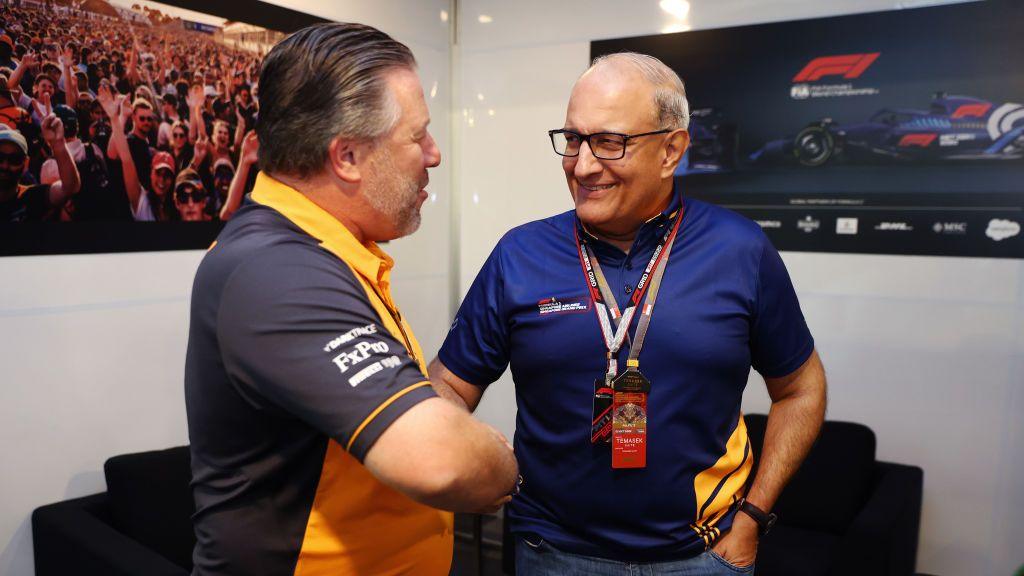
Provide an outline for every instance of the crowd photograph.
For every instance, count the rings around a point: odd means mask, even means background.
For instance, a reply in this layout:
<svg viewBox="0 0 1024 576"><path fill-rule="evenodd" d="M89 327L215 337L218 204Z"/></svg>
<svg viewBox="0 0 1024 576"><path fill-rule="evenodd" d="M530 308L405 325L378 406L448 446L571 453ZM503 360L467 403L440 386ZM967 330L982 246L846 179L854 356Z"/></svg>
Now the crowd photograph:
<svg viewBox="0 0 1024 576"><path fill-rule="evenodd" d="M191 20L173 8L147 2L145 6L95 0L31 2L24 0L0 4L0 223L100 221L213 221L230 219L256 178L258 144L254 129L259 112L258 81L262 56L282 34L246 24L226 22L219 26Z"/></svg>

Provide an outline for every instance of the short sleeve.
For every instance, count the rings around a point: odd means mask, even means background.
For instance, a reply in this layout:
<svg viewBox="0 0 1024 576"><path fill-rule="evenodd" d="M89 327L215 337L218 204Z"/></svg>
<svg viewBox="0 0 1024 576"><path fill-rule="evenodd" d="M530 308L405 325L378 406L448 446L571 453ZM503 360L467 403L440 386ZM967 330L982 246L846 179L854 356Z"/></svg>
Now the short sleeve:
<svg viewBox="0 0 1024 576"><path fill-rule="evenodd" d="M751 351L752 365L763 377L770 378L785 376L793 372L803 365L814 349L814 342L803 316L791 279L779 254L767 238L762 236L762 247L758 273L757 293L752 326Z"/></svg>
<svg viewBox="0 0 1024 576"><path fill-rule="evenodd" d="M504 288L501 260L501 243L499 242L476 277L459 310L438 355L441 362L458 377L479 387L485 387L498 379L505 370L509 362L509 329L503 306Z"/></svg>
<svg viewBox="0 0 1024 576"><path fill-rule="evenodd" d="M134 221L154 221L155 219L149 199L148 191L144 187L140 187L140 197L136 209L133 213Z"/></svg>
<svg viewBox="0 0 1024 576"><path fill-rule="evenodd" d="M217 338L225 368L234 386L252 403L259 405L268 403L333 438L360 461L383 431L408 409L423 400L436 396L415 360L406 351L404 344L389 333L370 303L364 289L347 266L318 247L293 244L272 248L240 265L226 282L217 318Z"/></svg>

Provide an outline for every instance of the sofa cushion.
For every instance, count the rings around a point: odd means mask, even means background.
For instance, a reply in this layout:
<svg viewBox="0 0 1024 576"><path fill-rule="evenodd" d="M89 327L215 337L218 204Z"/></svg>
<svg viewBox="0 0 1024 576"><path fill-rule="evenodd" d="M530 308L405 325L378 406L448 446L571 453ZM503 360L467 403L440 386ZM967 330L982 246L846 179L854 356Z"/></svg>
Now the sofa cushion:
<svg viewBox="0 0 1024 576"><path fill-rule="evenodd" d="M755 571L758 576L820 576L829 573L831 564L840 544L841 537L829 533L781 525L777 525L759 542Z"/></svg>
<svg viewBox="0 0 1024 576"><path fill-rule="evenodd" d="M121 455L108 459L104 466L110 505L111 519L115 528L178 565L190 570L192 566L192 552L195 540L191 519L194 507L190 486L191 477L189 447L185 446L163 450Z"/></svg>
<svg viewBox="0 0 1024 576"><path fill-rule="evenodd" d="M814 530L825 530L838 535L844 533L866 501L872 486L876 444L875 435L867 426L854 423L830 421L825 423L818 439L801 467L784 490L772 511L779 515L779 524ZM755 472L760 457L766 423L765 415L750 414L745 417L755 456Z"/></svg>

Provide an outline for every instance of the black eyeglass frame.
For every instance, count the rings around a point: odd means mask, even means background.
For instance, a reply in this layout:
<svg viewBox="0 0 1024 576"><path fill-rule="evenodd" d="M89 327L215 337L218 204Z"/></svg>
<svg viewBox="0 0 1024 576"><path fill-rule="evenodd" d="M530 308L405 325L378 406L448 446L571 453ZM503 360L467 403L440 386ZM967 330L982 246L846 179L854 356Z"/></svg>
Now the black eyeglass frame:
<svg viewBox="0 0 1024 576"><path fill-rule="evenodd" d="M624 157L628 146L629 140L645 136L669 133L674 130L665 128L661 130L631 135L627 134L611 132L601 132L589 134L582 134L572 130L564 129L556 129L548 131L549 137L551 141L553 149L559 156L566 157L577 157L579 154L579 150L574 154L566 154L559 152L554 138L556 134L572 134L580 138L580 144L579 149L581 150L584 142L590 147L591 151L595 158L606 160L617 160ZM594 150L590 141L594 136L617 136L623 139L621 155L614 157L606 157L598 155Z"/></svg>

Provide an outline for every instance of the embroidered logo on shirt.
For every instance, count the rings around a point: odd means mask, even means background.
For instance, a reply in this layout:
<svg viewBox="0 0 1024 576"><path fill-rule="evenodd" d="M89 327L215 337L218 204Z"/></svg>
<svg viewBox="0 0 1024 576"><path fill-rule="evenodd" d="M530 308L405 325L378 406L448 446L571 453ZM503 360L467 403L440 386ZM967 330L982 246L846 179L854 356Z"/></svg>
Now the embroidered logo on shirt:
<svg viewBox="0 0 1024 576"><path fill-rule="evenodd" d="M590 299L586 296L567 297L560 299L553 297L542 300L538 302L538 310L540 315L587 311L590 307Z"/></svg>
<svg viewBox="0 0 1024 576"><path fill-rule="evenodd" d="M343 351L332 360L344 374L349 368L359 364L370 357L374 354L383 354L388 352L389 348L386 342L376 341L360 341L347 351Z"/></svg>
<svg viewBox="0 0 1024 576"><path fill-rule="evenodd" d="M365 326L354 328L351 330L338 336L329 342L324 347L324 351L329 352L334 350L340 346L351 341L360 336L368 335L377 333L376 324L370 324Z"/></svg>
<svg viewBox="0 0 1024 576"><path fill-rule="evenodd" d="M395 368L401 364L401 359L396 355L394 355L374 363L362 369L349 379L349 383L353 388L371 376L388 368Z"/></svg>

